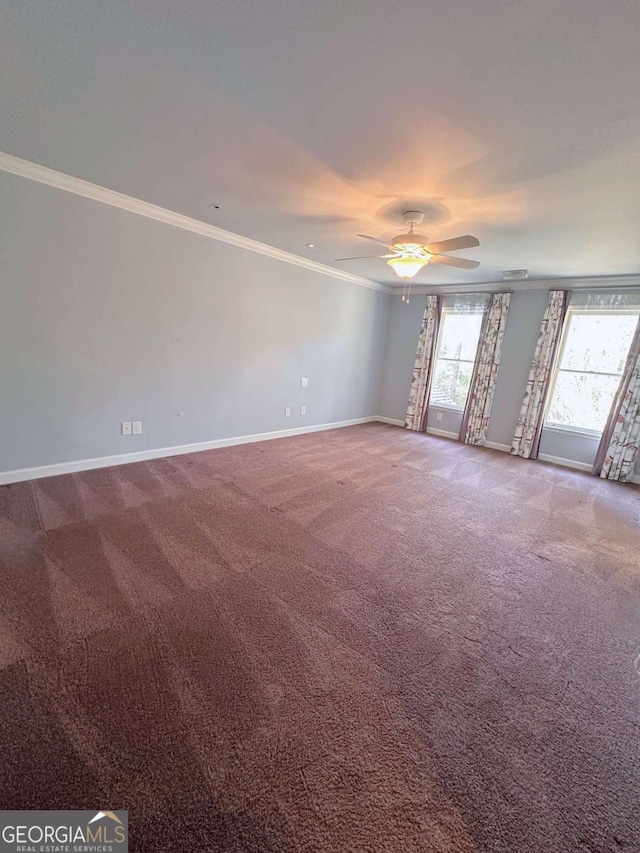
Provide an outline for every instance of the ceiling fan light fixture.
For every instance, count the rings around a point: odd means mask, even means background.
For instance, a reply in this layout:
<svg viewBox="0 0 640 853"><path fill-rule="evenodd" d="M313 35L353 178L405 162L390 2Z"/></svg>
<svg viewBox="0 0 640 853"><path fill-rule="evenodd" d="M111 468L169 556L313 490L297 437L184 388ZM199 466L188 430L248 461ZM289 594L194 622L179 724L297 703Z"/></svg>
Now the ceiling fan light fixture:
<svg viewBox="0 0 640 853"><path fill-rule="evenodd" d="M390 243L365 234L358 234L358 236L383 246L393 254L377 255L386 261L404 283L402 298L404 302L409 302L413 277L429 262L465 269L474 269L479 265L479 261L449 256L448 252L469 248L474 248L480 245L478 238L468 234L454 238L429 243L426 235L416 233L414 227L423 222L424 216L420 211L410 210L403 213L403 220L409 227L408 232L394 236ZM343 258L336 261L356 260L360 258Z"/></svg>
<svg viewBox="0 0 640 853"><path fill-rule="evenodd" d="M416 252L422 250L424 246L428 243L428 239L426 236L411 232L407 234L399 235L393 239L392 243L393 247L402 252Z"/></svg>
<svg viewBox="0 0 640 853"><path fill-rule="evenodd" d="M406 281L414 277L428 262L429 258L403 257L397 257L387 260L388 264L400 278Z"/></svg>

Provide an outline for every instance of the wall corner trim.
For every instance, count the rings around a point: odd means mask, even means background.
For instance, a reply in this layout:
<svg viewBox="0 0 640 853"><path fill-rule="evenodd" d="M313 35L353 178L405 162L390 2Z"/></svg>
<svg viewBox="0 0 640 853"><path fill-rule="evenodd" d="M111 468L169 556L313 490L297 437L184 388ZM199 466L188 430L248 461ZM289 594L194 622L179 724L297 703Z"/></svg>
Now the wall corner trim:
<svg viewBox="0 0 640 853"><path fill-rule="evenodd" d="M0 171L21 177L141 216L212 239L223 242L331 277L387 294L393 294L394 288L286 251L220 228L190 217L63 173L4 152L0 152Z"/></svg>

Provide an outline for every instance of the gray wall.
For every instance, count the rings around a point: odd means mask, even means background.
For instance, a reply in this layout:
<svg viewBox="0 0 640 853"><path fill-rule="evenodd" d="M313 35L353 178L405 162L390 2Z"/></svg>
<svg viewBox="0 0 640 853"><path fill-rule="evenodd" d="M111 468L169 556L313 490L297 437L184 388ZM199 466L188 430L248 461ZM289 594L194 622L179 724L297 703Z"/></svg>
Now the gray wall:
<svg viewBox="0 0 640 853"><path fill-rule="evenodd" d="M0 173L0 471L173 446L234 436L327 423L376 415L389 296L10 175ZM142 420L142 436L121 437L120 421ZM300 377L309 377L309 388L300 389ZM292 407L292 418L284 419L285 406ZM300 404L306 405L306 418L299 415Z"/></svg>
<svg viewBox="0 0 640 853"><path fill-rule="evenodd" d="M548 291L531 289L513 292L505 334L492 414L487 438L488 442L510 446L516 424L542 318L548 299ZM381 384L379 413L388 418L404 420L417 343L425 302L425 296L417 296L407 305L394 296L389 316L385 359ZM591 437L572 434L566 431L547 428L542 433L540 454L592 465L599 441ZM428 427L457 434L461 423L461 413L432 406L429 411ZM442 415L442 421L435 420L439 411ZM635 470L640 474L640 461Z"/></svg>
<svg viewBox="0 0 640 853"><path fill-rule="evenodd" d="M379 415L403 421L425 298L417 295L408 306L392 297L178 229L7 174L0 174L0 472ZM488 441L510 446L548 293L544 290L520 290L512 297ZM541 454L591 464L598 444L594 439L548 429L542 433ZM428 426L457 434L461 414L432 406ZM120 436L120 421L142 420L142 436ZM300 389L300 377L309 377L309 388ZM284 407L291 406L292 418L284 418Z"/></svg>
<svg viewBox="0 0 640 853"><path fill-rule="evenodd" d="M489 441L510 446L512 441L519 414L544 311L548 303L549 295L547 290L523 290L513 293L507 321L491 419L487 437Z"/></svg>

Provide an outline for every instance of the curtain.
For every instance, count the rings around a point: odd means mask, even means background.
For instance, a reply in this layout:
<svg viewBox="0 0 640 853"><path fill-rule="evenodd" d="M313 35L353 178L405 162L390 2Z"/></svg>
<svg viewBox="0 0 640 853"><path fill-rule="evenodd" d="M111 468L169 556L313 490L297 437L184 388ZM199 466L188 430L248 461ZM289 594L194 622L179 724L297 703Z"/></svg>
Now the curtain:
<svg viewBox="0 0 640 853"><path fill-rule="evenodd" d="M435 349L441 310L441 297L429 294L423 317L411 385L409 401L405 419L405 428L417 431L425 431L428 412L428 405Z"/></svg>
<svg viewBox="0 0 640 853"><path fill-rule="evenodd" d="M570 295L570 291L552 290L549 295L549 301L544 314L524 397L510 453L526 458L537 458L546 400L549 388L549 382L561 335Z"/></svg>
<svg viewBox="0 0 640 853"><path fill-rule="evenodd" d="M630 481L634 473L635 465L640 453L640 318L639 318L618 391L613 403L596 456L593 473L603 478L625 482Z"/></svg>
<svg viewBox="0 0 640 853"><path fill-rule="evenodd" d="M509 292L493 293L483 320L471 383L460 430L459 439L467 444L484 445L495 392L496 382L500 363L501 351L511 296Z"/></svg>

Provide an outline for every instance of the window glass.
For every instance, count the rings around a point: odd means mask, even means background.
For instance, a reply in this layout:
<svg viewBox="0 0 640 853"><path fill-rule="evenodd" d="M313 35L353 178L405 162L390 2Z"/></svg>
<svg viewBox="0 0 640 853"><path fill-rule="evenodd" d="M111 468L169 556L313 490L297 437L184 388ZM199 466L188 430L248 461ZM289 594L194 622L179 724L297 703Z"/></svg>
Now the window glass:
<svg viewBox="0 0 640 853"><path fill-rule="evenodd" d="M450 358L474 361L476 353L482 319L482 315L478 313L443 313L443 321L438 358Z"/></svg>
<svg viewBox="0 0 640 853"><path fill-rule="evenodd" d="M473 368L473 364L468 362L438 360L435 365L430 402L434 406L441 405L464 409L470 385Z"/></svg>
<svg viewBox="0 0 640 853"><path fill-rule="evenodd" d="M561 368L602 373L621 373L623 369L638 317L632 314L602 314L584 313L572 315L564 348Z"/></svg>
<svg viewBox="0 0 640 853"><path fill-rule="evenodd" d="M619 377L602 375L592 373L566 372L561 371L558 375L546 422L588 430L603 431L619 382Z"/></svg>
<svg viewBox="0 0 640 853"><path fill-rule="evenodd" d="M638 320L638 313L570 311L568 316L557 364L554 371L549 405L545 423L598 432L602 432L615 397Z"/></svg>
<svg viewBox="0 0 640 853"><path fill-rule="evenodd" d="M482 321L482 313L458 313L444 309L442 316L437 352L432 383L430 405L460 409L464 409L471 381Z"/></svg>

